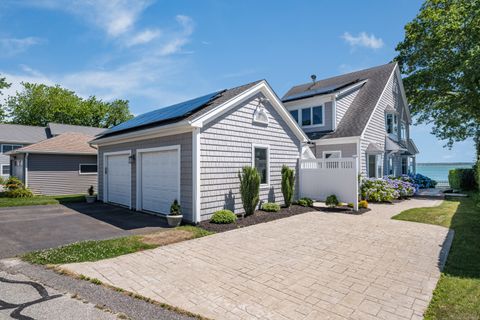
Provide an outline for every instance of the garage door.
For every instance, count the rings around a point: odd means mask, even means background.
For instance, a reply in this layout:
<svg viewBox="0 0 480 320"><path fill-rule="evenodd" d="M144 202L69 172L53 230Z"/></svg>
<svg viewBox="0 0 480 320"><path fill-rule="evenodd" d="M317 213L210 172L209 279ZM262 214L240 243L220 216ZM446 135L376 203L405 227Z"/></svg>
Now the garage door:
<svg viewBox="0 0 480 320"><path fill-rule="evenodd" d="M131 194L130 190L131 180L130 182L131 177L130 166L128 156L129 158L129 154L122 154L118 155L108 155L106 159L107 175L106 173L107 187L107 198L108 202L110 202L127 206L130 206L130 200Z"/></svg>
<svg viewBox="0 0 480 320"><path fill-rule="evenodd" d="M170 149L168 150L141 152L140 156L141 160L141 165L140 169L141 173L140 189L141 195L141 205L143 210L161 213L169 213L172 202L179 197L179 192L180 188L179 181L180 172L179 165L179 149Z"/></svg>

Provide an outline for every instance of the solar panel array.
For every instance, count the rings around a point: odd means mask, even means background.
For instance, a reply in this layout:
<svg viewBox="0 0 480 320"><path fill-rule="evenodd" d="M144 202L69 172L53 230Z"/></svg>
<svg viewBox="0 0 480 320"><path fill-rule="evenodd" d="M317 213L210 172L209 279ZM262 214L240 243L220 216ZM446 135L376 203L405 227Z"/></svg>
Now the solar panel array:
<svg viewBox="0 0 480 320"><path fill-rule="evenodd" d="M288 96L284 98L283 97L283 102L300 99L303 98L318 95L325 94L334 92L351 84L358 82L360 80L354 80L356 81L351 81L343 83L341 83L325 86L318 88L312 89L299 93Z"/></svg>
<svg viewBox="0 0 480 320"><path fill-rule="evenodd" d="M113 127L103 133L103 135L107 135L111 133L122 131L155 123L174 119L186 116L197 109L207 104L219 96L219 95L226 90L222 90L199 97L183 102L146 113Z"/></svg>

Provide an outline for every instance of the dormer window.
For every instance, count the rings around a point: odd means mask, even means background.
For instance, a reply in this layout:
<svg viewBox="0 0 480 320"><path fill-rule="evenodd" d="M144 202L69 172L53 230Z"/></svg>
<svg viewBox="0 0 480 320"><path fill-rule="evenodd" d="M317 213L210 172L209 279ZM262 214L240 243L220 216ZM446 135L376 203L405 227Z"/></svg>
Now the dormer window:
<svg viewBox="0 0 480 320"><path fill-rule="evenodd" d="M267 113L264 107L263 106L259 106L261 107L258 107L254 114L253 120L258 123L267 124L269 123L269 121Z"/></svg>
<svg viewBox="0 0 480 320"><path fill-rule="evenodd" d="M290 109L290 113L297 123L303 127L307 127L324 126L324 105L319 106L311 107L296 109Z"/></svg>

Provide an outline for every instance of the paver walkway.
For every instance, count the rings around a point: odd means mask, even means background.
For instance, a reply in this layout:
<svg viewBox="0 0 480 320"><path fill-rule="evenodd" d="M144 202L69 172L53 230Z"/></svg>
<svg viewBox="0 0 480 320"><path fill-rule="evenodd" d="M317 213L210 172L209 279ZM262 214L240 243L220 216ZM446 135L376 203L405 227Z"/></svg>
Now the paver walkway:
<svg viewBox="0 0 480 320"><path fill-rule="evenodd" d="M271 222L103 261L65 265L65 269L99 279L104 282L211 318L225 319L420 319L430 300L440 274L439 263L444 243L448 237L448 229L430 225L390 220L391 216L408 208L438 205L439 200L412 200L393 205L374 205L372 211L361 216L313 212Z"/></svg>

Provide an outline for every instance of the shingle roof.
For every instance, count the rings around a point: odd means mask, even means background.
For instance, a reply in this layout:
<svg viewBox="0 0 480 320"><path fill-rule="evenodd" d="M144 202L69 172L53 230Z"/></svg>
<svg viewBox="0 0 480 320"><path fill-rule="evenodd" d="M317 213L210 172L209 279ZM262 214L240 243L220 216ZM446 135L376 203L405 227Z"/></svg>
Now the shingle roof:
<svg viewBox="0 0 480 320"><path fill-rule="evenodd" d="M0 124L0 142L13 143L28 144L35 143L48 138L47 133L45 127L30 126L13 124Z"/></svg>
<svg viewBox="0 0 480 320"><path fill-rule="evenodd" d="M363 85L337 127L335 131L322 137L323 138L332 138L356 136L360 136L365 128L372 113L386 85L391 74L396 66L396 62L379 66L346 74L330 78L317 81L313 86L312 83L303 84L292 88L283 96L286 97L317 88L319 88L357 82L363 80L367 80Z"/></svg>
<svg viewBox="0 0 480 320"><path fill-rule="evenodd" d="M17 149L11 152L11 154L20 153L41 153L64 154L89 154L93 155L97 154L97 150L89 145L89 141L93 140L93 136L80 133L68 132L59 135L22 148Z"/></svg>
<svg viewBox="0 0 480 320"><path fill-rule="evenodd" d="M181 121L182 120L190 120L204 114L236 96L264 80L259 80L247 84L229 89L218 91L211 94L196 98L177 104L158 109L156 111L160 111L168 108L168 112L175 111L171 109L178 106L184 109L186 111L180 114L174 112L175 117L159 117L160 121L149 121L148 123L129 127L121 130L112 131L108 131L96 138L112 136L138 130L161 126ZM184 108L185 104L191 103L192 101L192 108ZM131 120L134 120L139 117L143 117L145 115L141 115ZM156 112L154 111L150 111L148 114ZM197 103L198 99L202 102ZM200 98L206 97L206 99L200 99Z"/></svg>
<svg viewBox="0 0 480 320"><path fill-rule="evenodd" d="M56 136L67 132L75 132L93 136L100 134L106 130L105 128L101 128L84 126L73 125L54 123L48 123L48 128L50 129L50 133L52 136Z"/></svg>

